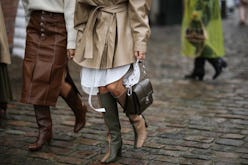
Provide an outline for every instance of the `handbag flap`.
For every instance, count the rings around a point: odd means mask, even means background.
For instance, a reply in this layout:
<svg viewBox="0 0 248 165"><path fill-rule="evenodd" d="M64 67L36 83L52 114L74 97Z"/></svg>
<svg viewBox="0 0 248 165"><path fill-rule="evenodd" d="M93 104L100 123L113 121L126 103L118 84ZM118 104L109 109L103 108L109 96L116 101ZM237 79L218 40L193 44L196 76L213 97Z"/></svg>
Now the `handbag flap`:
<svg viewBox="0 0 248 165"><path fill-rule="evenodd" d="M145 79L141 81L133 87L133 91L137 96L140 99L147 97L147 95L149 95L153 93L153 90L152 85L149 79Z"/></svg>

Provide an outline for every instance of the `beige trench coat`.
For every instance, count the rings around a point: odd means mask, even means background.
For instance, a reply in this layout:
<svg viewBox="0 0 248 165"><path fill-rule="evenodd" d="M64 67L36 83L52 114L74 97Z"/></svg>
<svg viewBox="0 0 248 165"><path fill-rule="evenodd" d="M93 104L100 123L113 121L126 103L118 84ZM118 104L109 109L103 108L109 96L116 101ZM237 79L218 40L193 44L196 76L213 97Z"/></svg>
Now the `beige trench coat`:
<svg viewBox="0 0 248 165"><path fill-rule="evenodd" d="M75 62L84 67L99 69L103 69L112 68L129 64L135 61L134 51L141 51L146 52L148 39L150 35L150 29L148 19L148 15L151 5L151 0L77 0L75 14L75 27L78 31L77 36L76 53L74 59Z"/></svg>
<svg viewBox="0 0 248 165"><path fill-rule="evenodd" d="M0 26L1 24L0 31L0 63L10 64L11 62L9 50L8 40L5 26L3 13L2 11L2 7L0 2Z"/></svg>

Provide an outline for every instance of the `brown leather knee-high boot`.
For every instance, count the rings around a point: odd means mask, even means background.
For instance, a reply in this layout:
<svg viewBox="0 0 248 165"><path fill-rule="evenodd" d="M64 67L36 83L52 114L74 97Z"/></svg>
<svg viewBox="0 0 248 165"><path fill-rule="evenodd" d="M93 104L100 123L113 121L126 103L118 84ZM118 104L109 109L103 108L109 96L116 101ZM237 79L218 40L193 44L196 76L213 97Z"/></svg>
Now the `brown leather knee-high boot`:
<svg viewBox="0 0 248 165"><path fill-rule="evenodd" d="M34 108L36 120L38 127L39 131L37 139L34 143L29 145L28 149L32 151L36 151L41 149L44 144L48 142L49 143L52 138L52 122L50 113L50 109L49 106L40 106L34 105Z"/></svg>
<svg viewBox="0 0 248 165"><path fill-rule="evenodd" d="M147 132L146 127L148 126L143 115L128 114L126 105L127 104L126 99L127 95L126 92L124 92L119 96L115 98L117 98L119 103L122 107L126 113L127 117L128 117L130 122L132 125L134 132L135 138L134 142L134 146L135 148L139 148L142 147L147 137ZM130 106L128 106L128 108L133 108Z"/></svg>
<svg viewBox="0 0 248 165"><path fill-rule="evenodd" d="M87 106L84 104L82 104L81 97L80 98L79 94L72 90L70 90L70 91L66 97L63 97L66 102L73 112L74 112L75 118L74 132L76 133L78 132L85 126L86 122L86 118Z"/></svg>
<svg viewBox="0 0 248 165"><path fill-rule="evenodd" d="M62 97L66 102L73 112L75 116L75 120L74 131L75 133L79 132L85 125L86 121L85 117L86 118L87 107L84 103L83 105L80 94L71 78L69 74L67 73L65 80L62 84L61 90L60 94Z"/></svg>

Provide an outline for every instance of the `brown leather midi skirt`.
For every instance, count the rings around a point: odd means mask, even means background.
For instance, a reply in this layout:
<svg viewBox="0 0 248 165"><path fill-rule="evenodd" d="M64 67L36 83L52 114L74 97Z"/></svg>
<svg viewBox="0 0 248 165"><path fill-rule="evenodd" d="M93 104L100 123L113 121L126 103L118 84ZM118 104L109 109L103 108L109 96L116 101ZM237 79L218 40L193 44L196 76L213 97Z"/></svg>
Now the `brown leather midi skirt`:
<svg viewBox="0 0 248 165"><path fill-rule="evenodd" d="M66 67L68 62L66 54L67 38L67 34L64 16L62 13L54 13L42 11L32 11L29 23L27 27L27 31L26 44L25 55L23 63L23 85L22 89L21 102L30 104L39 105L55 106L58 97L60 93L61 84L64 77Z"/></svg>

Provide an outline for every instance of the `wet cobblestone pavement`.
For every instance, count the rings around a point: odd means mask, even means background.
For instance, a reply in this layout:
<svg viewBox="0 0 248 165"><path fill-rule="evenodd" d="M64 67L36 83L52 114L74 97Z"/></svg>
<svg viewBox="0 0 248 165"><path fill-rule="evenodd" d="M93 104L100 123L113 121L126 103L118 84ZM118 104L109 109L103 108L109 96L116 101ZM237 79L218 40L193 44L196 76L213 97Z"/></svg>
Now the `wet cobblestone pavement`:
<svg viewBox="0 0 248 165"><path fill-rule="evenodd" d="M122 156L115 164L142 165L159 165L187 164L210 165L231 165L248 164L248 44L248 27L239 27L235 14L223 22L224 28L226 56L224 57L228 63L228 68L224 69L223 73L216 81L211 79L214 72L211 66L207 63L205 80L201 82L184 80L183 76L192 70L193 60L180 56L180 26L160 27L153 27L146 64L148 73L154 88L154 104L144 113L149 124L148 131L149 135L143 148L138 150L133 148L133 132L128 120L120 109L121 124L124 142ZM3 122L0 129L0 165L49 165L66 164L97 165L105 152L105 128L101 114L89 109L86 127L77 134L73 133L74 117L72 112L62 99L59 100L56 108L52 108L53 130L53 140L51 144L42 148L41 152L31 152L27 150L27 145L35 140L37 130L32 106L18 103L21 87L21 59L13 57L13 63L9 68L15 100L8 105L8 119ZM78 87L80 87L79 76L80 68L71 62L70 67L73 77L76 81ZM85 94L82 100L87 101L87 97ZM97 104L95 97L93 104Z"/></svg>

